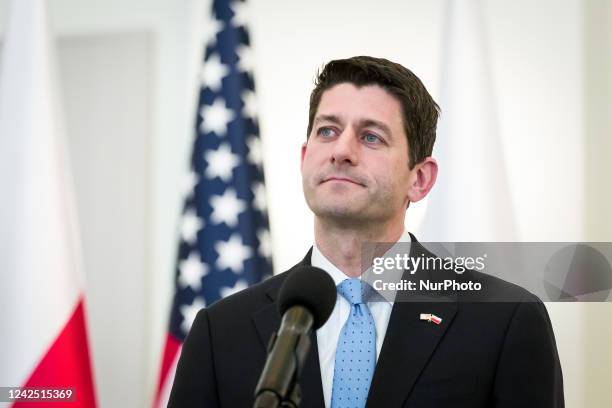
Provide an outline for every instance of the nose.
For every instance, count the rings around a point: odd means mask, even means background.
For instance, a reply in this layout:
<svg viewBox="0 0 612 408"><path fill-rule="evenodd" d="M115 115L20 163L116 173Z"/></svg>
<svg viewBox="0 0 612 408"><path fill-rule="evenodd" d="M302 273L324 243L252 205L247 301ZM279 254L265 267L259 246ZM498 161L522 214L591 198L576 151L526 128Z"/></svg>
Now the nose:
<svg viewBox="0 0 612 408"><path fill-rule="evenodd" d="M332 164L337 165L346 164L353 165L357 165L358 161L358 141L355 132L351 129L347 127L334 142L331 159Z"/></svg>

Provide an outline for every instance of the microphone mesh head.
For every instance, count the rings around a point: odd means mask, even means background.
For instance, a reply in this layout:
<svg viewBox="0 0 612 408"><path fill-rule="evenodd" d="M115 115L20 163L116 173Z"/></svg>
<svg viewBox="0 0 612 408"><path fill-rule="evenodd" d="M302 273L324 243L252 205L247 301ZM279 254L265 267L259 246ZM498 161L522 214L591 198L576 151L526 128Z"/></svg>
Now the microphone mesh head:
<svg viewBox="0 0 612 408"><path fill-rule="evenodd" d="M337 293L335 284L330 275L322 269L311 266L302 266L290 273L283 283L280 290L278 302L280 314L283 315L291 306L302 306L309 310L313 316L313 329L315 330L321 327L328 319L335 305Z"/></svg>

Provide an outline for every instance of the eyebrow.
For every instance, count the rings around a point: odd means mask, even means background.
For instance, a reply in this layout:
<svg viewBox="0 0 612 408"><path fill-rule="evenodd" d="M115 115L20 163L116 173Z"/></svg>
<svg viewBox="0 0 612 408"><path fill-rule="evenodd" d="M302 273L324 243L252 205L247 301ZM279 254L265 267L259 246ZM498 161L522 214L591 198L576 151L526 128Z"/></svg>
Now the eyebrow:
<svg viewBox="0 0 612 408"><path fill-rule="evenodd" d="M358 121L358 127L374 127L380 129L390 137L392 137L392 133L389 127L384 123L380 121L373 119L362 119ZM337 124L341 124L343 123L342 119L338 116L333 114L329 115L324 114L316 117L314 121L315 125L321 122L329 122Z"/></svg>
<svg viewBox="0 0 612 408"><path fill-rule="evenodd" d="M325 115L320 115L315 118L314 123L316 124L322 122L331 122L337 124L342 124L342 121L339 116L335 115L327 115L323 114Z"/></svg>

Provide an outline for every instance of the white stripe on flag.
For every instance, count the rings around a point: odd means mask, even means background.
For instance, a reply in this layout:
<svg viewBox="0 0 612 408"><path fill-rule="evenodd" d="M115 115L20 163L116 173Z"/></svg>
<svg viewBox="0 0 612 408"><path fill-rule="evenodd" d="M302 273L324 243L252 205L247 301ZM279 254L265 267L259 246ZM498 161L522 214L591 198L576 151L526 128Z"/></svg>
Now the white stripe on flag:
<svg viewBox="0 0 612 408"><path fill-rule="evenodd" d="M55 81L54 61L47 21L47 9L45 0L17 0L12 3L11 12L4 44L0 84L0 215L0 307L3 334L0 338L0 384L4 386L18 386L23 384L59 334L74 310L82 287L80 272L79 244L71 182Z"/></svg>
<svg viewBox="0 0 612 408"><path fill-rule="evenodd" d="M493 90L489 57L486 48L483 11L483 2L479 0L447 0L447 18L440 104L442 112L434 154L440 164L437 181L429 196L426 215L421 233L422 241L454 242L467 241L514 241L515 235L512 206L501 141L498 132L496 101Z"/></svg>

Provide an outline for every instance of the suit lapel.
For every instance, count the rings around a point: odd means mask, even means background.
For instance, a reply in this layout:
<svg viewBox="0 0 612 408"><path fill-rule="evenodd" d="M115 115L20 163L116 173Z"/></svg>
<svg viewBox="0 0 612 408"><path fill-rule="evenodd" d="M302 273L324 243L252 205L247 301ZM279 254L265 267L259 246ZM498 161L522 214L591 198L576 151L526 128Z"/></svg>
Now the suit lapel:
<svg viewBox="0 0 612 408"><path fill-rule="evenodd" d="M391 314L387 331L373 377L366 407L400 406L411 391L417 379L455 316L457 306L455 302L439 303L407 302L396 302ZM442 318L442 323L438 325L418 319L421 313L432 313Z"/></svg>
<svg viewBox="0 0 612 408"><path fill-rule="evenodd" d="M318 348L316 332L312 331L310 335L311 343L311 350L306 359L301 376L300 382L301 386L302 401L299 407L306 408L319 408L324 406L324 399L322 385L320 364L319 363Z"/></svg>
<svg viewBox="0 0 612 408"><path fill-rule="evenodd" d="M253 313L252 317L256 327L262 346L267 353L268 345L271 334L279 329L281 321L281 317L278 311L276 303L271 302L261 309Z"/></svg>
<svg viewBox="0 0 612 408"><path fill-rule="evenodd" d="M299 407L306 408L319 408L324 406L324 402L319 361L316 333L313 331L310 335L311 344L310 351L306 358L299 381L301 388L302 402ZM268 346L271 335L279 329L281 321L281 317L277 308L276 300L282 281L279 285L269 288L266 294L270 302L262 308L253 313L252 317L258 333L262 346L267 353ZM311 250L306 256L300 263L289 270L286 274L290 274L297 266L310 265Z"/></svg>
<svg viewBox="0 0 612 408"><path fill-rule="evenodd" d="M437 294L430 295L424 299L417 301L408 297L403 299L399 292L392 310L383 344L373 377L367 402L366 407L393 406L401 406L412 390L414 385L446 331L451 325L457 311L456 294L440 298ZM428 251L410 233L412 240L410 252L410 257L418 257L422 255L435 256ZM439 325L419 319L421 313L434 314L443 319ZM426 270L419 270L420 278L432 278L432 271Z"/></svg>

